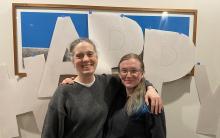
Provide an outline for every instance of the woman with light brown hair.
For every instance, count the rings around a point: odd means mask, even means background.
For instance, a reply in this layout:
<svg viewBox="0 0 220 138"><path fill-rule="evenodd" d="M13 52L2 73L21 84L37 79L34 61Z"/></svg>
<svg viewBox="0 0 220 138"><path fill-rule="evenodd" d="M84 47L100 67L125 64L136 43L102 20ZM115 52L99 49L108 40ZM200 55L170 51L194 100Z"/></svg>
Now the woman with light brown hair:
<svg viewBox="0 0 220 138"><path fill-rule="evenodd" d="M123 92L118 93L117 98L113 101L107 121L105 129L106 135L105 133L105 138L166 138L166 127L164 111L157 115L150 113L150 106L147 106L144 100L144 96L146 91L144 75L145 70L143 61L138 55L131 53L122 57L118 65L119 71L119 75L122 82L125 87L126 91L121 91Z"/></svg>

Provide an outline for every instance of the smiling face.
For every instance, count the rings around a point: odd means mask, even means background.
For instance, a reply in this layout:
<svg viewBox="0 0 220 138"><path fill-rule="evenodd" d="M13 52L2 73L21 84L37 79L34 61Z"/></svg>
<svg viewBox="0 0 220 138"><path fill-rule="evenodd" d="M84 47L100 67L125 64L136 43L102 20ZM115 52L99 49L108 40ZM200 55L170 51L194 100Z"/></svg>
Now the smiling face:
<svg viewBox="0 0 220 138"><path fill-rule="evenodd" d="M122 82L125 86L128 91L133 91L139 83L143 77L143 71L141 64L141 62L137 59L132 57L121 61L119 65L119 75L122 81Z"/></svg>
<svg viewBox="0 0 220 138"><path fill-rule="evenodd" d="M91 43L84 41L82 41L76 45L72 51L73 55L73 59L72 61L79 75L79 76L84 77L88 77L93 76L96 69L97 64L98 60L97 54L95 49L93 45Z"/></svg>

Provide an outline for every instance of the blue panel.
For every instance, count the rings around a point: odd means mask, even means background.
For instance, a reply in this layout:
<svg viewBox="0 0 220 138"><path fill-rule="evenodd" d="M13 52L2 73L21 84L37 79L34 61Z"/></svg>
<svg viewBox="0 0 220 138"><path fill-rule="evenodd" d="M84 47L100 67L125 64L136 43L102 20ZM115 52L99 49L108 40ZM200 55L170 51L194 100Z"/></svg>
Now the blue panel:
<svg viewBox="0 0 220 138"><path fill-rule="evenodd" d="M176 17L172 16L164 18L161 17L163 16L142 16L128 15L124 15L127 17L135 21L139 24L142 29L143 33L145 28L150 29L154 29L170 31L181 33L185 34L185 35L189 36L190 18L188 17Z"/></svg>
<svg viewBox="0 0 220 138"><path fill-rule="evenodd" d="M69 16L70 16L78 33L80 37L88 37L88 15L86 14L61 13L54 13L34 12L22 12L21 15L21 23L22 47L30 47L35 48L33 47L42 48L49 48L56 21L58 17ZM189 32L190 18L188 17L177 17L169 16L165 18L162 18L162 16L151 16L129 15L123 15L135 21L139 24L142 29L143 33L145 28L151 29L155 29L171 31L177 32L185 34L189 36Z"/></svg>
<svg viewBox="0 0 220 138"><path fill-rule="evenodd" d="M27 12L22 12L21 15L21 23L22 43L22 47L30 47L35 48L33 47L42 48L49 48L53 33L55 26L56 21L58 17L70 16L79 35L79 37L88 37L88 16L87 14L83 14L55 13Z"/></svg>

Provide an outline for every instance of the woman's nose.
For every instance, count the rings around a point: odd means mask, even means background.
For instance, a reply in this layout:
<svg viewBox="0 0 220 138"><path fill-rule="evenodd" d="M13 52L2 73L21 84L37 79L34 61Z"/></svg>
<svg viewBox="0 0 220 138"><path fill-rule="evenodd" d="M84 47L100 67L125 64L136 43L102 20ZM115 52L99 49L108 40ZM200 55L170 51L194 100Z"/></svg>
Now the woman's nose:
<svg viewBox="0 0 220 138"><path fill-rule="evenodd" d="M129 71L128 71L126 76L129 77L133 76L131 75L133 74Z"/></svg>
<svg viewBox="0 0 220 138"><path fill-rule="evenodd" d="M83 58L83 61L86 61L90 58L85 54Z"/></svg>

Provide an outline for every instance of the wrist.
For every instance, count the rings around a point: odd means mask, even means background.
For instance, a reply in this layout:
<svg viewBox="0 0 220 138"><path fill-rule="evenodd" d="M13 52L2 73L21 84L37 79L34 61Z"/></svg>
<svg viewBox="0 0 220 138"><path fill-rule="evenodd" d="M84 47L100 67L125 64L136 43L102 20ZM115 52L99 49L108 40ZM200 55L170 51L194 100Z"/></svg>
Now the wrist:
<svg viewBox="0 0 220 138"><path fill-rule="evenodd" d="M154 90L156 89L152 86L148 86L147 89L148 90L153 89Z"/></svg>

